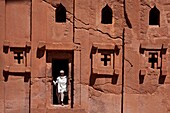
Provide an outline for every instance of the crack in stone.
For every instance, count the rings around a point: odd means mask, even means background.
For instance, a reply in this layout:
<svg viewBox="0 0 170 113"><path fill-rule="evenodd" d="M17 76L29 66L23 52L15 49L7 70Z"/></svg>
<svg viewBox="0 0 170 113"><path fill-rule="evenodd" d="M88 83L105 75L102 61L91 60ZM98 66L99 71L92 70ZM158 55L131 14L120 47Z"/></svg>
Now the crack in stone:
<svg viewBox="0 0 170 113"><path fill-rule="evenodd" d="M84 27L78 27L74 26L74 28L79 29L90 30L90 29L94 31L96 31L100 33L104 34L113 39L121 39L123 38L119 36L115 37L111 36L109 33L105 32L101 31L103 30L93 28L91 27L86 28ZM88 23L86 23L82 21L82 20L78 18L73 15L74 14L69 11L67 9L66 12L67 12L73 16L74 16L74 17L76 21L78 21L87 26L90 24ZM42 0L45 2L49 4L54 7L51 3L46 0ZM72 23L74 22L69 18L65 18Z"/></svg>
<svg viewBox="0 0 170 113"><path fill-rule="evenodd" d="M90 86L88 86L92 88L96 91L99 91L100 93L109 94L119 95L120 93L119 92L111 91L110 91L106 89L104 89L108 87L103 85L105 85L111 83L109 82L106 83L98 85ZM102 86L104 87L99 87Z"/></svg>
<svg viewBox="0 0 170 113"><path fill-rule="evenodd" d="M129 63L132 68L133 66L133 64L127 59L125 58L123 59Z"/></svg>
<svg viewBox="0 0 170 113"><path fill-rule="evenodd" d="M136 94L140 94L142 93L138 90L127 85L125 87L129 88L134 91L138 93Z"/></svg>
<svg viewBox="0 0 170 113"><path fill-rule="evenodd" d="M104 94L108 94L106 93L111 94L113 93L106 92L103 90L99 88L91 87L92 89L98 92Z"/></svg>
<svg viewBox="0 0 170 113"><path fill-rule="evenodd" d="M128 15L126 9L126 5L125 0L124 1L124 15L125 21L128 27L131 28L132 28L132 25L128 17Z"/></svg>
<svg viewBox="0 0 170 113"><path fill-rule="evenodd" d="M103 30L93 28L91 27L87 28L83 27L77 27L75 26L76 29L82 29L87 30L91 30L99 32L102 34L104 34L113 39L121 39L123 38L119 36L115 37L111 36L109 33L105 32L101 31Z"/></svg>
<svg viewBox="0 0 170 113"><path fill-rule="evenodd" d="M84 83L80 82L82 83L76 83L82 85L89 86L89 84L88 83Z"/></svg>
<svg viewBox="0 0 170 113"><path fill-rule="evenodd" d="M147 3L147 2L143 0L142 2L141 0L141 5L145 6L143 5L145 5L149 7L149 8L153 8L148 4L150 3Z"/></svg>
<svg viewBox="0 0 170 113"><path fill-rule="evenodd" d="M85 28L87 27L78 27L74 26L75 29L83 29L89 31L87 30L91 30L99 32L106 35L111 38L114 39L121 39L123 38L119 36L115 37L111 36L109 33L105 32L101 31L103 30L93 28L91 27ZM72 23L73 23L73 20L72 22L70 18L65 18ZM85 25L86 25L86 24L85 23Z"/></svg>
<svg viewBox="0 0 170 113"><path fill-rule="evenodd" d="M75 29L79 29L90 30L96 31L106 35L111 38L114 39L121 39L123 38L119 36L115 37L111 36L109 33L105 32L101 31L103 30L93 28L91 27L85 28L87 27L80 27L74 26ZM73 20L72 22L70 18L65 18L72 23L73 23ZM89 25L87 24L85 24L85 25ZM80 22L82 22L81 20ZM84 21L83 23L84 25ZM79 21L79 20L78 19L78 21Z"/></svg>
<svg viewBox="0 0 170 113"><path fill-rule="evenodd" d="M79 19L73 15L74 14L69 11L67 9L66 12L67 12L73 16L74 16L75 20L77 20L85 25L89 25L89 24L84 22L80 19Z"/></svg>
<svg viewBox="0 0 170 113"><path fill-rule="evenodd" d="M143 90L139 89L139 90L131 87L127 85L125 87L129 88L134 91L138 94L144 94L142 93L153 95L156 91L158 89L159 85L156 85L152 84L152 86L157 87L155 89L151 91L149 90Z"/></svg>
<svg viewBox="0 0 170 113"><path fill-rule="evenodd" d="M104 91L102 89L93 87L93 89L102 93L104 93Z"/></svg>
<svg viewBox="0 0 170 113"><path fill-rule="evenodd" d="M65 18L72 23L74 22L69 18Z"/></svg>
<svg viewBox="0 0 170 113"><path fill-rule="evenodd" d="M106 83L95 85L96 86L100 86L105 85L111 83L109 82L104 82Z"/></svg>
<svg viewBox="0 0 170 113"><path fill-rule="evenodd" d="M116 95L120 95L120 93L117 93L115 92L116 93L110 92L107 90L103 90L99 88L94 88L96 87L88 86L91 88L95 91L99 92L99 93L103 94ZM100 96L96 96L94 97L98 97ZM91 96L92 98L92 95Z"/></svg>

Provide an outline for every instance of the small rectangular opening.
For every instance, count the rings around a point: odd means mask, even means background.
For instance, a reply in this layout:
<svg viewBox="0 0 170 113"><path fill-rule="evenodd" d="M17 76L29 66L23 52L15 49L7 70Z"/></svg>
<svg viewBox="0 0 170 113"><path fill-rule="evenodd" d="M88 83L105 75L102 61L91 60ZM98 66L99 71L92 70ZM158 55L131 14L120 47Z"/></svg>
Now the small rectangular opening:
<svg viewBox="0 0 170 113"><path fill-rule="evenodd" d="M53 79L55 82L58 76L59 78L60 74L60 70L63 70L64 72L64 74L67 78L67 84L66 88L67 86L67 90L68 91L64 92L64 96L63 103L64 105L68 105L69 101L68 103L69 98L68 87L68 80L69 82L68 77L69 68L68 64L69 66L68 62L69 63L68 59L61 60L55 59L53 59L52 62L52 73ZM54 105L58 105L62 104L61 101L61 93L58 92L58 85L57 83L55 84L57 85L53 84L53 103Z"/></svg>

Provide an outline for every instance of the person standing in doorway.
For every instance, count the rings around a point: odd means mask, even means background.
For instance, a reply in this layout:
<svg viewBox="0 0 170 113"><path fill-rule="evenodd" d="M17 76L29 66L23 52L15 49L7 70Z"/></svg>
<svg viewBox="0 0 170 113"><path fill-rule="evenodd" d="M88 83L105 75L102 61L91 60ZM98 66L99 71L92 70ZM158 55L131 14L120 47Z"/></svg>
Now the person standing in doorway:
<svg viewBox="0 0 170 113"><path fill-rule="evenodd" d="M64 98L64 92L67 92L67 78L65 74L64 76L64 70L60 70L60 76L57 77L56 81L53 80L54 85L56 86L57 85L56 89L57 87L56 91L58 91L58 97L57 95L58 99L58 100L62 101L61 102L62 107L64 104L63 102Z"/></svg>

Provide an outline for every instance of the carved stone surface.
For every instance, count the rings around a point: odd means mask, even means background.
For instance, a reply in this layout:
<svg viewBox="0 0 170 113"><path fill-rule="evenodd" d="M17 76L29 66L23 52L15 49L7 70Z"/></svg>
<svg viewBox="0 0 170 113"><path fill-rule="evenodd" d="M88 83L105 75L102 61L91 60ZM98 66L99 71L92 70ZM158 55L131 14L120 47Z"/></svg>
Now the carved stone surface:
<svg viewBox="0 0 170 113"><path fill-rule="evenodd" d="M170 35L170 0L78 0L0 0L0 80L0 113L90 113L169 113L170 109ZM68 101L67 105L62 106L55 103L56 90L52 82L58 75L62 68L67 75L68 81L67 87L68 89L67 96ZM155 10L161 14L151 14ZM151 16L157 18L152 20Z"/></svg>
<svg viewBox="0 0 170 113"><path fill-rule="evenodd" d="M114 71L115 59L115 52L114 54L115 45L111 44L106 44L100 43L102 44L97 43L99 44L93 44L92 53L92 73L94 74L98 74L102 75L100 74L109 75L114 75Z"/></svg>

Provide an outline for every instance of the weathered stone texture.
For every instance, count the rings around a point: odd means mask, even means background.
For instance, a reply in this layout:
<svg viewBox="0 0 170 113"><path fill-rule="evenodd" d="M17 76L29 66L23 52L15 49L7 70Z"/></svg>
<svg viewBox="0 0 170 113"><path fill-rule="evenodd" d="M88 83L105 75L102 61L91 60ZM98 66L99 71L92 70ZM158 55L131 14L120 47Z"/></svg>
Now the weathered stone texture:
<svg viewBox="0 0 170 113"><path fill-rule="evenodd" d="M89 92L90 92L89 98L90 106L89 111L90 109L90 113L95 113L97 111L98 113L102 113L103 111L111 113L111 112L114 113L120 112L120 100L121 96L116 94L111 93L107 93L102 91L91 88L90 88Z"/></svg>
<svg viewBox="0 0 170 113"><path fill-rule="evenodd" d="M170 77L170 71L169 69L170 63L170 1L168 0L97 0L0 0L0 60L0 113L89 113L169 113L170 109L170 93L169 89ZM68 105L54 105L53 100L54 87L52 82L62 68L67 73L68 81ZM160 16L158 24L149 26L150 12L154 6L160 11ZM113 11L111 17L112 23L108 24L102 23L102 9L107 6ZM56 9L62 5L66 10L66 22L56 22Z"/></svg>
<svg viewBox="0 0 170 113"><path fill-rule="evenodd" d="M146 1L144 0L144 1L137 3L141 5L135 10L141 10L136 12L140 15L140 20L135 22L131 18L135 17L130 12L135 9L129 9L128 15L132 25L138 26L139 24L140 28L141 29L135 29L133 26L131 30L126 30L125 41L125 43L127 38L127 42L125 54L125 58L127 61L125 60L125 93L124 112L130 113L134 112L141 113L147 113L151 112L160 113L160 112L164 113L168 113L168 108L169 110L168 104L169 102L164 100L169 100L167 93L170 92L166 89L169 87L169 82L168 72L166 75L168 76L162 76L160 70L151 68L151 63L147 63L149 62L148 56L146 51L144 54L140 52L140 46L144 45L148 45L144 47L148 52L160 51L155 49L161 47L160 43L161 44L166 48L165 46L169 43L169 30L167 22L167 17L165 16L167 13L167 5L167 1L161 1L153 2ZM156 4L156 7L159 9L160 13L160 27L156 26L148 25L149 23L149 12L154 5L152 4ZM165 63L162 62L163 64L162 66L161 64L162 70L167 70L168 65L167 64L169 63ZM169 52L167 52L167 47L165 54L166 55L162 54L163 55L162 60L164 59L165 61L167 54L168 56ZM138 36L134 34L140 33L139 37L135 37ZM158 60L158 67L159 65L159 58ZM166 62L169 62L167 59Z"/></svg>
<svg viewBox="0 0 170 113"><path fill-rule="evenodd" d="M23 42L24 40L29 41L30 37L30 17L31 19L30 14L30 1L28 0L20 2L22 1L16 1L6 0L6 5L5 9L6 13L6 39L9 40L17 41L21 41L21 37ZM21 16L18 16L19 15Z"/></svg>
<svg viewBox="0 0 170 113"><path fill-rule="evenodd" d="M35 109L36 108L37 109L41 109L45 108L46 102L46 86L45 85L46 81L47 80L43 79L36 78L32 80L31 85L31 90L32 88L31 92L32 102L31 100L32 104L31 102L31 107Z"/></svg>
<svg viewBox="0 0 170 113"><path fill-rule="evenodd" d="M15 77L11 76L11 78L10 76L7 83L4 83L4 89L3 87L4 93L4 98L5 96L4 101L5 103L4 104L5 110L4 111L8 113L13 112L15 113L20 112L24 112L28 113L29 111L30 110L26 107L29 107L29 101L27 101L29 98L29 91L26 91L30 89L29 88L28 83L24 83L24 81L23 77Z"/></svg>

